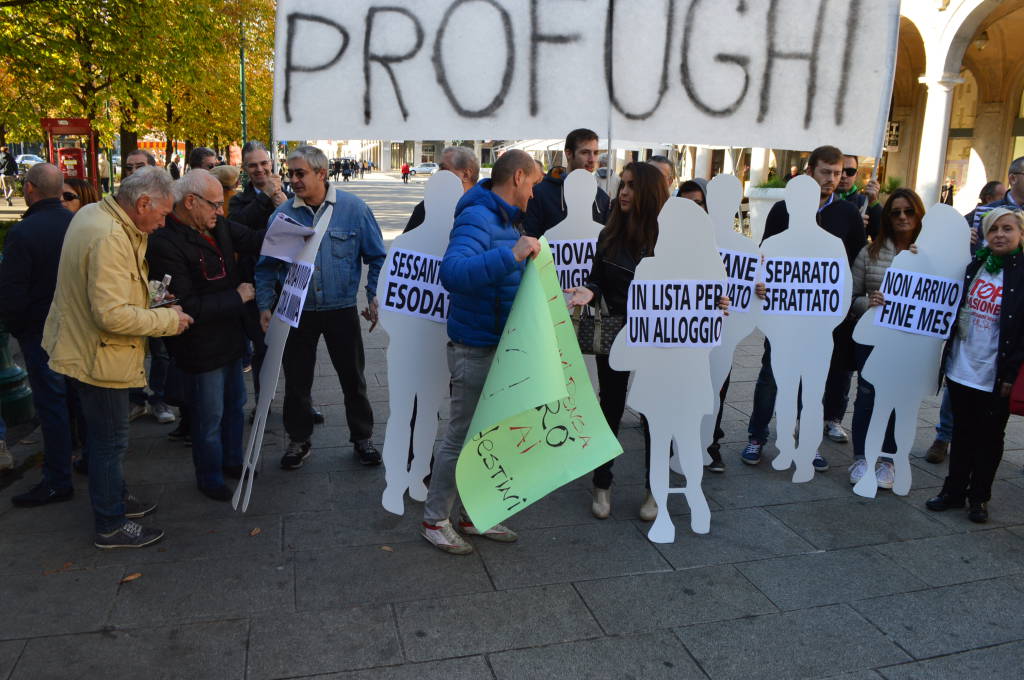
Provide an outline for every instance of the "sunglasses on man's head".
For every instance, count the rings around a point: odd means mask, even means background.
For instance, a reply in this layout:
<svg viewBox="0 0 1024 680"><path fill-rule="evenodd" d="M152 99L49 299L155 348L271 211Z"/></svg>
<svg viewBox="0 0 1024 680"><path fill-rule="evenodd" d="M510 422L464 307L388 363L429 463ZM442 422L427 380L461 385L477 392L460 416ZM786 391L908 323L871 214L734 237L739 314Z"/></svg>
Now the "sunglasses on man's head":
<svg viewBox="0 0 1024 680"><path fill-rule="evenodd" d="M842 172L845 176L850 177L855 177L858 172L858 168L844 168Z"/></svg>

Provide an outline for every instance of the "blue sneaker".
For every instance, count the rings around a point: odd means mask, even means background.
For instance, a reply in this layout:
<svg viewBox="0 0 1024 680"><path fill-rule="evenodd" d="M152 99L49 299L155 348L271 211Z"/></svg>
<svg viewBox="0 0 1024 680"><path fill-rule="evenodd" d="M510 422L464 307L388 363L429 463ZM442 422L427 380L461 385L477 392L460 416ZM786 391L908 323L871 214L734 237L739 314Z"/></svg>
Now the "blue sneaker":
<svg viewBox="0 0 1024 680"><path fill-rule="evenodd" d="M829 464L826 459L822 456L820 452L816 452L814 458L812 462L813 468L818 472L825 472L830 468Z"/></svg>
<svg viewBox="0 0 1024 680"><path fill-rule="evenodd" d="M750 465L757 465L761 460L761 454L764 444L765 443L753 439L748 441L748 443L741 453L741 459L743 463Z"/></svg>

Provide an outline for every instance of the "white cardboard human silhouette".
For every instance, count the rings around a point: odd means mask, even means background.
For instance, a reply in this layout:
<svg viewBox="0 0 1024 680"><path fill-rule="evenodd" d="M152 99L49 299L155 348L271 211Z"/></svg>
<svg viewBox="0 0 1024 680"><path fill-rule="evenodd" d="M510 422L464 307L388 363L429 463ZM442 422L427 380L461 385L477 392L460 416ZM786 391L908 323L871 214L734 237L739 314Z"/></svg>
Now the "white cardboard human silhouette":
<svg viewBox="0 0 1024 680"><path fill-rule="evenodd" d="M821 401L833 349L832 330L845 319L850 305L852 275L843 242L817 225L815 217L820 198L820 186L811 178L803 174L789 181L784 191L789 220L787 230L765 240L761 247L764 258L831 258L839 261L841 284L838 315L772 314L763 309L757 323L771 343L771 365L778 391L775 406L778 456L771 462L774 469L785 470L795 463L793 482L808 482L815 476L812 462L823 435L823 411ZM797 402L802 385L802 410L799 414L799 446L791 435L798 421Z"/></svg>
<svg viewBox="0 0 1024 680"><path fill-rule="evenodd" d="M385 465L386 486L382 496L382 504L387 511L400 515L404 513L404 494L407 489L412 500L425 501L427 490L423 481L428 471L438 426L438 413L448 388L449 376L445 347L447 339L446 324L385 308L388 280L396 250L401 249L441 258L445 253L453 224L455 207L464 193L459 177L448 171L439 171L427 181L424 198L425 220L419 227L395 238L387 255L378 284L377 297L381 302L380 323L389 336L387 355L390 416L387 423L382 457ZM411 437L413 458L411 467L407 461ZM410 429L414 405L416 414L414 427Z"/></svg>
<svg viewBox="0 0 1024 680"><path fill-rule="evenodd" d="M909 456L916 435L918 414L923 397L934 390L943 340L876 325L875 320L877 307L873 307L864 313L855 328L853 337L857 343L874 346L861 373L875 388L875 400L865 442L866 473L854 487L854 492L863 497L875 497L878 486L874 472L879 456L892 457L895 469L893 493L904 496L909 492L912 481ZM894 258L890 268L961 281L969 259L969 229L965 229L963 217L951 206L938 203L928 210L923 220L922 229L916 241L918 253L903 251ZM882 453L883 440L890 416L893 411L896 453L892 455Z"/></svg>
<svg viewBox="0 0 1024 680"><path fill-rule="evenodd" d="M691 529L696 533L708 533L710 526L710 510L701 488L704 461L700 444L701 419L713 411L717 394L712 387L710 365L711 347L669 347L629 346L625 330L617 335L610 352L609 361L612 369L635 371L627 397L627 404L646 416L650 430L651 461L650 468L651 492L658 505L658 514L648 533L651 542L665 543L674 542L675 529L668 512L668 493L685 493L691 512ZM725 282L725 270L717 254L712 223L707 214L691 201L680 198L670 198L659 214L659 235L654 257L643 258L636 269L635 280L719 280ZM686 478L686 487L669 489L669 450L675 441L681 469Z"/></svg>
<svg viewBox="0 0 1024 680"><path fill-rule="evenodd" d="M585 285L586 277L581 280L565 280L563 273L565 258L561 258L560 264L561 245L566 245L565 252L574 251L585 255L575 269L585 270L589 273L596 248L596 241L603 225L593 221L592 207L598 188L596 180L592 174L581 168L570 173L565 179L563 185L563 194L567 212L566 219L544 232L552 251L559 274L560 285L563 289Z"/></svg>
<svg viewBox="0 0 1024 680"><path fill-rule="evenodd" d="M757 271L760 266L760 250L755 242L734 229L734 219L742 198L742 184L738 178L729 174L719 174L708 183L706 200L719 252L741 253L755 258ZM751 292L749 303L745 311L738 307L739 300L733 294L729 314L724 320L721 344L711 350L711 376L715 395L719 394L732 365L734 353L738 344L756 328L763 302ZM714 427L721 405L716 396L714 411L703 419L701 426L702 450L707 464L711 462L706 452L714 437Z"/></svg>

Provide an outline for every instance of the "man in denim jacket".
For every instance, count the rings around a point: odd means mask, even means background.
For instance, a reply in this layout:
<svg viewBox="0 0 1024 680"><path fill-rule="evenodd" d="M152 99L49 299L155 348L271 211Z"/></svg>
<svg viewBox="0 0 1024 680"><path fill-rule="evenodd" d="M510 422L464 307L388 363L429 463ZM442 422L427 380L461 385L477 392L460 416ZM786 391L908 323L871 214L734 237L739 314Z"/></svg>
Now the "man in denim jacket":
<svg viewBox="0 0 1024 680"><path fill-rule="evenodd" d="M280 212L306 226L312 227L329 204L333 205L333 213L315 258L315 265L298 328L291 329L284 352L282 364L285 375L284 423L290 442L280 464L283 469L298 469L310 453L310 438L314 425L310 399L319 340L323 334L343 391L350 438L360 463L373 466L381 462L380 454L371 441L373 414L367 395L364 374L365 358L356 303L363 262L368 265L367 286L368 308L362 313L375 327L377 319L377 302L375 298L378 276L386 255L381 231L370 209L356 196L330 187L327 181L328 161L323 152L313 146L301 146L287 157L288 174L295 197L279 206L270 221ZM283 283L289 264L275 258L261 257L255 269L256 297L264 333L269 325L279 284Z"/></svg>

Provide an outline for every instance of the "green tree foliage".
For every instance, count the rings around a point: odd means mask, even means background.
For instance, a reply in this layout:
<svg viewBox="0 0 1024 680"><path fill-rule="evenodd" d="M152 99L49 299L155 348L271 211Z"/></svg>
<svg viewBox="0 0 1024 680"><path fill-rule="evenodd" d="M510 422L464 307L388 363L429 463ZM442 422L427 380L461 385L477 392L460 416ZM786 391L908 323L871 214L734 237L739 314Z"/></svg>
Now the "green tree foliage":
<svg viewBox="0 0 1024 680"><path fill-rule="evenodd" d="M245 35L249 137L267 138L272 95L274 0L32 0L0 4L0 90L0 133L11 139L38 139L41 135L38 118L46 115L90 118L106 144L117 131L141 135L155 133L173 139L223 145L241 140L239 72L239 44Z"/></svg>

